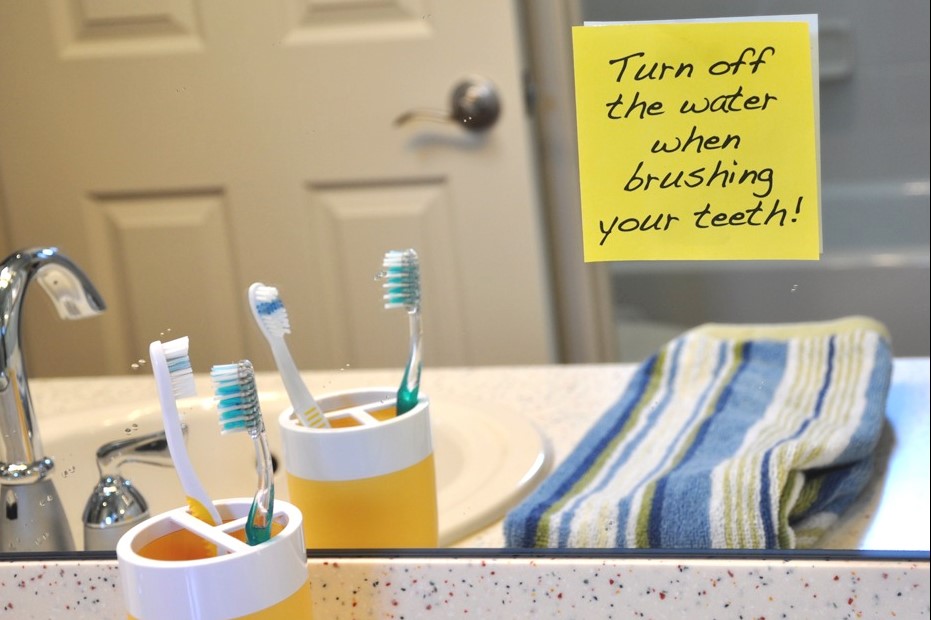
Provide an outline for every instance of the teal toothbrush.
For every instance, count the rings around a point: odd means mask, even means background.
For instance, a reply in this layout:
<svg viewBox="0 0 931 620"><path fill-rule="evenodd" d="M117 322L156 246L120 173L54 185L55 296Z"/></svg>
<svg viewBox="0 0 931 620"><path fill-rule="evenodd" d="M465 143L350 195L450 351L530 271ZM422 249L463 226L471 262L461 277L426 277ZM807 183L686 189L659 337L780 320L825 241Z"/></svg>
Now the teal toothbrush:
<svg viewBox="0 0 931 620"><path fill-rule="evenodd" d="M404 251L387 251L383 260L383 270L380 276L385 280L383 287L385 291L384 298L386 309L403 308L407 310L409 319L410 341L409 354L403 377L397 393L396 414L400 415L409 411L417 404L422 366L422 353L421 349L422 331L420 308L421 297L419 260L416 252L412 248Z"/></svg>
<svg viewBox="0 0 931 620"><path fill-rule="evenodd" d="M247 359L237 363L213 366L211 376L215 389L221 434L246 431L251 436L255 448L258 485L248 516L245 529L248 544L257 545L268 540L271 536L274 496L273 466L264 423L259 403L252 364Z"/></svg>

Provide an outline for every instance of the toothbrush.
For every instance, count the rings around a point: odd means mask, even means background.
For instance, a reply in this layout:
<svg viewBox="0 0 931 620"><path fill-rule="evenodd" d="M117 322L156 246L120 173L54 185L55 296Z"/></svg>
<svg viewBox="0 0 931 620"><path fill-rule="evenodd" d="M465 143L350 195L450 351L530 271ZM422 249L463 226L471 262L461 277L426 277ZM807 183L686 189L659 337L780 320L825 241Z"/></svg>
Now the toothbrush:
<svg viewBox="0 0 931 620"><path fill-rule="evenodd" d="M286 309L281 299L277 288L257 282L251 285L248 291L249 305L259 327L269 344L296 417L304 426L321 428L330 426L312 395L300 377L298 370L284 339L284 335L290 333L290 326Z"/></svg>
<svg viewBox="0 0 931 620"><path fill-rule="evenodd" d="M404 251L387 251L384 257L381 277L387 281L383 284L384 292L385 309L406 308L409 319L410 343L408 359L397 395L396 414L400 415L409 411L417 404L422 365L421 360L421 348L422 330L420 310L421 293L419 260L416 252L412 248Z"/></svg>
<svg viewBox="0 0 931 620"><path fill-rule="evenodd" d="M191 515L211 525L219 525L222 521L218 512L195 473L186 448L176 398L196 396L196 389L190 359L188 355L189 341L188 336L165 342L155 341L150 344L150 358L161 407L166 436L170 454L186 496Z"/></svg>
<svg viewBox="0 0 931 620"><path fill-rule="evenodd" d="M255 448L258 477L258 486L250 509L245 527L247 543L254 546L270 539L274 499L273 465L255 384L254 371L251 363L247 359L237 363L212 366L211 375L215 390L221 434L246 431L251 436Z"/></svg>

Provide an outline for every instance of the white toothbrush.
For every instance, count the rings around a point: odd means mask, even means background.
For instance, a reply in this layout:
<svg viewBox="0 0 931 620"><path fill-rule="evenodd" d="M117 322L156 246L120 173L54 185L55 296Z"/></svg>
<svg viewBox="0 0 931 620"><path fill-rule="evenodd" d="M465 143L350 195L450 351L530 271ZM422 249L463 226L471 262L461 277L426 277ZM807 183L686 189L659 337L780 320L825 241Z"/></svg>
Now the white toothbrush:
<svg viewBox="0 0 931 620"><path fill-rule="evenodd" d="M277 288L257 282L251 285L248 291L250 308L260 329L268 342L295 414L303 426L321 428L331 426L301 378L295 363L284 340L284 335L290 333L290 326L286 309L280 298Z"/></svg>
<svg viewBox="0 0 931 620"><path fill-rule="evenodd" d="M185 493L191 514L201 520L212 525L219 525L222 521L218 512L195 473L186 448L176 398L197 396L188 350L189 338L183 337L164 343L157 341L150 343L150 359L160 402L167 441L171 457Z"/></svg>

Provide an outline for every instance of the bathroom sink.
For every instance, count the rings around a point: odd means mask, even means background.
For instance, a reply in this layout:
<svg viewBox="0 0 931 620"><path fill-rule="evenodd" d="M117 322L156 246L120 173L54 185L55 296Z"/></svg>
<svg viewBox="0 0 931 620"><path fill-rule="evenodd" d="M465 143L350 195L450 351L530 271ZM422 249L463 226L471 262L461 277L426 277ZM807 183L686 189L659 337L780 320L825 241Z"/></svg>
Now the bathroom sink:
<svg viewBox="0 0 931 620"><path fill-rule="evenodd" d="M499 520L547 474L552 461L547 442L530 422L515 412L500 410L478 410L463 403L432 400L431 411L437 478L440 546L449 546ZM69 519L76 546L83 549L82 510L100 476L94 459L97 448L107 442L161 430L162 425L159 405L154 401L135 408L104 409L58 417L57 423L42 430L45 452L55 461L54 480ZM252 442L245 433L220 436L213 399L199 398L178 401L183 420L188 426L188 449L198 474L212 498L252 497L256 480ZM185 497L173 469L132 462L123 465L119 474L131 480L148 502L152 515L186 504ZM276 464L276 498L288 499L277 421L278 414L290 405L284 392L261 392L260 399Z"/></svg>

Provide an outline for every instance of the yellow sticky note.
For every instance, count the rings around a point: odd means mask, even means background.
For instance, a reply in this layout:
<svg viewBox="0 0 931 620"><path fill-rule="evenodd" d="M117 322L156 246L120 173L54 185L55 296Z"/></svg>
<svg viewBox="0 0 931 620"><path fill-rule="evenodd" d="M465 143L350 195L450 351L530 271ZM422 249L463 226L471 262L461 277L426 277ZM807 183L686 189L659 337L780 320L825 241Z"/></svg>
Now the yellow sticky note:
<svg viewBox="0 0 931 620"><path fill-rule="evenodd" d="M803 21L734 21L642 23L575 27L573 35L584 254L585 262L621 260L814 259L820 256L820 212L816 114L809 24Z"/></svg>

